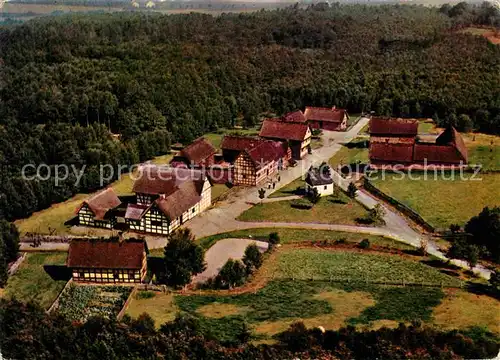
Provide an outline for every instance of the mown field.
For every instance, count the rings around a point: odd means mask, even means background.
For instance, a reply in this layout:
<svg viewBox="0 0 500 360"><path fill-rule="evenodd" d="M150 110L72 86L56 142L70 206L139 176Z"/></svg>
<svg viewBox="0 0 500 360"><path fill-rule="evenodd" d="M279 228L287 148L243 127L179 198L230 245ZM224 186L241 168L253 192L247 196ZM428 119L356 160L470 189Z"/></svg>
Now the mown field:
<svg viewBox="0 0 500 360"><path fill-rule="evenodd" d="M457 179L453 180L444 180L440 176L435 181L431 173L428 179L413 180L393 174L386 174L385 179L372 180L372 183L385 193L395 198L419 213L424 219L437 228L447 228L452 224L464 225L471 217L476 215L486 206L500 206L500 194L498 190L500 182L500 173L492 173L490 174L481 174L477 177L482 179L477 181ZM466 177L472 174L465 174Z"/></svg>
<svg viewBox="0 0 500 360"><path fill-rule="evenodd" d="M357 220L366 216L367 210L361 205L348 197L339 190L337 195L324 196L318 203L314 205L312 209L299 209L292 207L294 200L288 200L259 204L242 213L237 220L245 221L270 222L318 223L335 224L344 224L353 225L357 224Z"/></svg>
<svg viewBox="0 0 500 360"><path fill-rule="evenodd" d="M267 197L270 198L274 198L290 196L296 195L299 188L304 188L305 184L305 183L301 176L276 191L272 193Z"/></svg>
<svg viewBox="0 0 500 360"><path fill-rule="evenodd" d="M476 325L500 335L499 322L500 302L485 295L473 294L459 288L452 288L461 285L458 280L418 261L415 257L410 258L397 255L344 251L334 251L323 249L286 247L278 250L266 264L264 274L260 271L255 277L268 276L270 281L258 290L236 295L211 293L191 295L168 295L157 293L151 298L143 298L132 301L128 314L139 314L141 309L149 310L154 319L159 322L170 319L178 313L187 313L199 319L202 330L227 342L233 342L248 326L255 341L269 341L276 334L287 329L290 324L296 321L304 321L307 326L322 326L328 329L336 329L348 325L372 329L384 326L395 327L401 322L408 323L415 320L447 329L455 328L466 329ZM418 282L438 285L437 287L421 286L392 286L375 283L381 281L403 281L407 283ZM332 273L351 281L330 281ZM476 313L481 316L469 316Z"/></svg>
<svg viewBox="0 0 500 360"><path fill-rule="evenodd" d="M38 303L44 308L48 308L55 300L67 281L62 279L53 278L46 270L46 266L57 265L64 265L68 254L64 252L47 252L45 253L30 253L26 255L26 258L16 273L8 279L8 283L3 292L3 297L7 298L14 297L24 302L34 301Z"/></svg>

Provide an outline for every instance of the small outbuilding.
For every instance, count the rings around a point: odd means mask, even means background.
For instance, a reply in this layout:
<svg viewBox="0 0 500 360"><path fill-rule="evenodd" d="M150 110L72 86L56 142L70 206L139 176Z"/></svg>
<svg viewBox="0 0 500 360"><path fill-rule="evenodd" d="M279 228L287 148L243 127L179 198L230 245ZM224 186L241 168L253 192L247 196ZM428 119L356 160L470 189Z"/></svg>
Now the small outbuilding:
<svg viewBox="0 0 500 360"><path fill-rule="evenodd" d="M331 174L331 168L328 166L323 166L316 168L312 168L308 171L305 182L306 182L306 193L311 193L316 189L321 196L332 195L334 191L334 187L333 180Z"/></svg>

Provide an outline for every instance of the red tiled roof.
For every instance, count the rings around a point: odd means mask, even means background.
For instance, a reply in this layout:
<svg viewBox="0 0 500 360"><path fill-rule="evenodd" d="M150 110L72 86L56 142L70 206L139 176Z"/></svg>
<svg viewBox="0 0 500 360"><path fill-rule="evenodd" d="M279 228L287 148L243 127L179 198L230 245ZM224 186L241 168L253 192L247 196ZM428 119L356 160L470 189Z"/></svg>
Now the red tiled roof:
<svg viewBox="0 0 500 360"><path fill-rule="evenodd" d="M108 211L113 209L119 206L121 202L117 195L115 194L114 190L110 187L98 193L89 199L84 201L78 210L78 212L85 203L95 215L95 219L100 220L104 219Z"/></svg>
<svg viewBox="0 0 500 360"><path fill-rule="evenodd" d="M414 151L414 161L423 162L425 158L430 163L445 163L458 164L462 161L467 164L468 158L467 149L461 135L457 132L455 128L451 127L441 133L436 139L436 143L416 143Z"/></svg>
<svg viewBox="0 0 500 360"><path fill-rule="evenodd" d="M296 111L290 112L282 116L282 120L286 122L301 123L305 123L306 121L306 119L303 112L299 110Z"/></svg>
<svg viewBox="0 0 500 360"><path fill-rule="evenodd" d="M418 133L418 121L414 119L391 118L379 117L372 117L370 121L370 135L383 135L406 136L416 136Z"/></svg>
<svg viewBox="0 0 500 360"><path fill-rule="evenodd" d="M243 151L254 147L260 144L264 140L256 137L244 136L229 135L225 135L221 143L220 147L222 150L226 150Z"/></svg>
<svg viewBox="0 0 500 360"><path fill-rule="evenodd" d="M260 169L266 166L273 161L277 161L281 158L285 156L286 153L283 148L282 144L278 142L268 141L264 141L258 146L246 151L251 160L253 161L257 169Z"/></svg>
<svg viewBox="0 0 500 360"><path fill-rule="evenodd" d="M185 157L188 161L197 165L204 161L206 159L215 154L217 151L208 140L203 137L200 137L194 141L189 145L180 151L181 156Z"/></svg>
<svg viewBox="0 0 500 360"><path fill-rule="evenodd" d="M466 162L468 161L468 153L467 148L460 133L453 127L449 127L439 135L436 139L436 144L440 145L441 144L447 144L455 147L461 156L462 160Z"/></svg>
<svg viewBox="0 0 500 360"><path fill-rule="evenodd" d="M347 111L343 109L332 108L312 107L306 107L305 110L304 115L307 121L322 121L340 123L342 122Z"/></svg>
<svg viewBox="0 0 500 360"><path fill-rule="evenodd" d="M203 172L199 170L179 168L175 168L150 165L146 165L140 169L138 177L133 186L133 192L154 195L162 194L167 196L175 191L179 185L186 181L194 181L200 189L200 193L205 179Z"/></svg>
<svg viewBox="0 0 500 360"><path fill-rule="evenodd" d="M369 155L370 161L383 161L388 162L411 163L413 160L413 143L375 142L370 142Z"/></svg>
<svg viewBox="0 0 500 360"><path fill-rule="evenodd" d="M263 122L262 127L259 134L261 137L268 138L300 141L304 141L308 130L308 126L304 124L299 123L285 122L275 121L267 119Z"/></svg>
<svg viewBox="0 0 500 360"><path fill-rule="evenodd" d="M72 268L131 269L141 269L143 262L145 249L145 245L144 241L135 240L123 241L120 242L102 239L96 240L73 240L70 242L67 262L67 267Z"/></svg>

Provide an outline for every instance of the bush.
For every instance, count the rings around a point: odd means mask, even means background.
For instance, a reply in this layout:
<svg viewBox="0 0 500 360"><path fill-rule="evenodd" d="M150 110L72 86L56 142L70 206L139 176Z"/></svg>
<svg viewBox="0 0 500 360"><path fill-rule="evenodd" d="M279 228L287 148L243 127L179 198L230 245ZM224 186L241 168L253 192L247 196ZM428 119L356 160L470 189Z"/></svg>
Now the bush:
<svg viewBox="0 0 500 360"><path fill-rule="evenodd" d="M277 232L273 232L269 234L268 243L269 241L270 248L272 248L278 244L280 243L280 237L278 233Z"/></svg>
<svg viewBox="0 0 500 360"><path fill-rule="evenodd" d="M309 200L305 199L296 199L291 202L291 207L293 208L306 210L310 210L313 206L313 205Z"/></svg>
<svg viewBox="0 0 500 360"><path fill-rule="evenodd" d="M137 292L135 297L137 300L144 299L149 299L155 297L156 295L154 291L140 291L138 292Z"/></svg>
<svg viewBox="0 0 500 360"><path fill-rule="evenodd" d="M252 273L259 268L260 268L263 262L263 257L258 247L255 243L248 245L245 251L244 256L242 260L246 267L247 274L251 274Z"/></svg>
<svg viewBox="0 0 500 360"><path fill-rule="evenodd" d="M370 247L370 241L368 239L364 239L359 243L359 247L362 249L366 249Z"/></svg>
<svg viewBox="0 0 500 360"><path fill-rule="evenodd" d="M347 190L347 195L351 198L355 198L357 190L357 189L356 185L352 182L351 182L348 187Z"/></svg>

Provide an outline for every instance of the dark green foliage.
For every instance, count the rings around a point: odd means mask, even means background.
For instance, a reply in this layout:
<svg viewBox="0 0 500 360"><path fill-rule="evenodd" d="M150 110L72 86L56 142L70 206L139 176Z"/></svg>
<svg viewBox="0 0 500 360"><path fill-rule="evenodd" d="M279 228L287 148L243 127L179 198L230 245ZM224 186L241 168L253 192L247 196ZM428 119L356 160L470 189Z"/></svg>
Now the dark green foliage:
<svg viewBox="0 0 500 360"><path fill-rule="evenodd" d="M454 240L451 247L447 250L447 254L448 258L465 260L468 264L471 269L476 265L480 255L480 248L476 245L469 242L465 236L457 236Z"/></svg>
<svg viewBox="0 0 500 360"><path fill-rule="evenodd" d="M270 248L272 248L276 246L280 241L280 237L278 233L277 232L273 232L269 234L268 240Z"/></svg>
<svg viewBox="0 0 500 360"><path fill-rule="evenodd" d="M362 249L368 249L370 246L370 241L368 239L364 239L359 243L359 247Z"/></svg>
<svg viewBox="0 0 500 360"><path fill-rule="evenodd" d="M266 193L265 189L261 188L258 190L259 198L259 199L263 200L265 197L265 191Z"/></svg>
<svg viewBox="0 0 500 360"><path fill-rule="evenodd" d="M493 271L490 276L489 282L492 287L498 290L500 290L500 271Z"/></svg>
<svg viewBox="0 0 500 360"><path fill-rule="evenodd" d="M244 265L246 266L246 270L248 274L252 273L256 270L260 268L263 262L263 256L258 247L255 243L248 245L246 249L245 250L244 256L242 260Z"/></svg>
<svg viewBox="0 0 500 360"><path fill-rule="evenodd" d="M310 201L314 204L318 203L321 199L321 195L317 189L318 188L313 188L313 190L309 193L309 197Z"/></svg>
<svg viewBox="0 0 500 360"><path fill-rule="evenodd" d="M229 259L223 266L220 271L215 280L215 287L223 289L231 289L235 287L243 285L246 279L247 271L245 267L241 261L237 260Z"/></svg>
<svg viewBox="0 0 500 360"><path fill-rule="evenodd" d="M301 199L296 199L291 201L291 207L298 209L308 210L312 209L313 205L313 204L311 201L311 200L304 198L299 198Z"/></svg>
<svg viewBox="0 0 500 360"><path fill-rule="evenodd" d="M500 207L495 207L491 209L487 207L485 207L478 216L471 218L465 227L465 232L471 234L470 241L484 250L486 257L500 264Z"/></svg>
<svg viewBox="0 0 500 360"><path fill-rule="evenodd" d="M203 248L194 242L194 237L189 229L179 229L169 235L167 245L165 246L164 255L165 273L161 275L161 280L171 286L183 286L189 283L193 275L203 272L206 266L204 259L204 252Z"/></svg>
<svg viewBox="0 0 500 360"><path fill-rule="evenodd" d="M7 268L9 263L16 260L18 256L19 250L19 233L16 226L12 223L0 219L0 287L4 286L7 281Z"/></svg>
<svg viewBox="0 0 500 360"><path fill-rule="evenodd" d="M348 187L347 190L347 195L351 198L355 198L357 190L357 188L355 184L351 182Z"/></svg>

